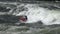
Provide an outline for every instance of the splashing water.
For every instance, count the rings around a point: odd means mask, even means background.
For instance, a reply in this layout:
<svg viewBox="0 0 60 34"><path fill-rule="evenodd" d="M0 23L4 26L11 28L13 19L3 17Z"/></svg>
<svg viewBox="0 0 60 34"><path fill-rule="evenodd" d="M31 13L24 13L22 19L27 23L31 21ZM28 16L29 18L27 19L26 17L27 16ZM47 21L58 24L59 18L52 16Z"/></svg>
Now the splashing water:
<svg viewBox="0 0 60 34"><path fill-rule="evenodd" d="M47 8L39 7L39 5L33 4L26 4L28 5L23 6L29 9L27 11L23 11L17 14L16 15L16 16L25 15L26 15L28 19L25 23L37 23L38 21L42 21L43 24L46 25L59 24L60 24L60 11L58 10L50 10Z"/></svg>

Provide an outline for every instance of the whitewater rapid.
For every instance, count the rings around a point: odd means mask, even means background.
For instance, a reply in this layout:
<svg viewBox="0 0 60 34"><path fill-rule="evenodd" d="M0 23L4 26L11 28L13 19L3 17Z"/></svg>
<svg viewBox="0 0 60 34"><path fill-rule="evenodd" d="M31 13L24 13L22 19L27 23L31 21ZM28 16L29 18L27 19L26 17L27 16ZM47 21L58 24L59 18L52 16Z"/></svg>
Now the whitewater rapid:
<svg viewBox="0 0 60 34"><path fill-rule="evenodd" d="M42 21L43 24L46 25L59 24L60 24L60 11L58 10L51 10L47 8L40 7L39 5L33 4L27 4L25 5L21 4L25 7L23 8L28 8L26 10L22 11L17 14L16 15L16 16L25 15L26 15L28 19L27 22L24 23L37 23L38 21Z"/></svg>

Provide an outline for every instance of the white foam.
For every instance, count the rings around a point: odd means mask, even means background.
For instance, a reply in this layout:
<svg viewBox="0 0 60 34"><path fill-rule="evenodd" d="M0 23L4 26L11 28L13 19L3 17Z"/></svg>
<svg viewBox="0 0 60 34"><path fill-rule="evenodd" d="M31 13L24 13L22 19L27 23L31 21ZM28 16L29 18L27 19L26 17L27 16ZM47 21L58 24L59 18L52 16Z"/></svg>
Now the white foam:
<svg viewBox="0 0 60 34"><path fill-rule="evenodd" d="M28 19L27 22L24 23L36 23L37 21L42 21L44 25L60 24L60 12L59 11L55 11L55 10L50 10L46 8L39 7L38 5L28 4L24 6L28 8L28 11L23 11L16 15L27 15ZM56 20L55 19L56 19ZM55 21L54 20L55 20ZM54 21L54 22L53 22Z"/></svg>

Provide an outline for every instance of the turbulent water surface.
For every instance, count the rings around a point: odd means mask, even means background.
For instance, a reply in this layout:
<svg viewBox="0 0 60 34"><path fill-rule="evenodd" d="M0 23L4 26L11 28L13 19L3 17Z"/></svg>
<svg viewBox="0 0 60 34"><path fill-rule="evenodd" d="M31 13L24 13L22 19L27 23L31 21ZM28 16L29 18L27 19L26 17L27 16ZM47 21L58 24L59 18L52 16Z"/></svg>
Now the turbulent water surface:
<svg viewBox="0 0 60 34"><path fill-rule="evenodd" d="M16 6L15 7L11 7L10 4L8 4L9 7L8 8L12 9L7 14L11 14L11 15L14 15L14 18L15 16L26 15L28 19L26 22L24 22L25 24L20 24L20 26L16 25L14 26L13 23L10 24L4 23L3 24L0 24L0 34L60 34L60 8L59 8L59 4L55 4L55 3L47 3L46 2L44 3L44 2L40 4L29 4L27 3L26 5L25 3L20 3ZM11 20L12 22L15 22L14 20ZM7 7L7 5L3 5ZM17 22L19 24L20 22ZM6 17L5 20L6 20ZM6 14L6 13L5 13ZM2 18L3 19L3 18ZM13 18L12 18L13 19ZM15 19L16 20L16 19ZM10 23L10 22L9 22Z"/></svg>
<svg viewBox="0 0 60 34"><path fill-rule="evenodd" d="M55 8L51 9L53 6L51 8L47 7L47 8L41 7L39 4L20 4L25 7L23 7L24 8L24 11L22 11L19 13L17 15L16 13L13 13L13 15L16 14L16 16L19 16L19 15L26 15L28 19L27 22L24 23L35 23L39 21L42 21L43 24L45 25L60 24L60 10L59 9L55 9ZM21 6L17 6L21 8ZM20 11L18 10L19 8L17 9L17 11ZM55 10L54 10L55 9Z"/></svg>

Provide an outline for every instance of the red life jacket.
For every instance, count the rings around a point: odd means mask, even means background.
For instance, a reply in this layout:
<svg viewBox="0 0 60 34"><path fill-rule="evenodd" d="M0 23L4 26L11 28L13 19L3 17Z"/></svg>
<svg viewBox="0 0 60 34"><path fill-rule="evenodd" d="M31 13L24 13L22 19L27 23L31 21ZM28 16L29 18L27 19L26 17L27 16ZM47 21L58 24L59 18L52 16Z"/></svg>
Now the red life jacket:
<svg viewBox="0 0 60 34"><path fill-rule="evenodd" d="M20 15L19 20L25 22L27 21L27 17L25 16L21 16Z"/></svg>

